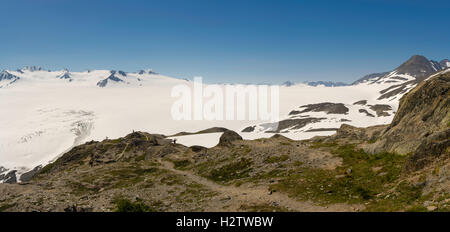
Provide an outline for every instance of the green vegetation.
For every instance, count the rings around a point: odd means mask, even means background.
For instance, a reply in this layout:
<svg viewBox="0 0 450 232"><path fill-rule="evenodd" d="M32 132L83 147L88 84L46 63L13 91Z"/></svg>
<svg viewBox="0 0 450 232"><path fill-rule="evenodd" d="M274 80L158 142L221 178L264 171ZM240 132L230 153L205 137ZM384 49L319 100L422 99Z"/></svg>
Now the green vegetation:
<svg viewBox="0 0 450 232"><path fill-rule="evenodd" d="M155 210L149 206L140 201L133 202L127 199L123 198L116 198L113 203L115 204L115 212L153 212L157 211Z"/></svg>
<svg viewBox="0 0 450 232"><path fill-rule="evenodd" d="M272 156L268 157L265 161L267 163L277 163L285 161L289 159L289 156L287 155L283 155L279 156Z"/></svg>
<svg viewBox="0 0 450 232"><path fill-rule="evenodd" d="M227 164L217 169L213 169L207 177L208 178L214 181L223 183L242 178L247 177L249 173L251 170L251 166L252 162L251 159L243 158L242 157L239 161Z"/></svg>
<svg viewBox="0 0 450 232"><path fill-rule="evenodd" d="M174 168L177 169L182 169L180 170L184 169L192 163L188 160L186 159L184 160L169 160L174 164Z"/></svg>
<svg viewBox="0 0 450 232"><path fill-rule="evenodd" d="M52 168L53 168L55 163L53 163L55 162L51 163L43 167L35 176L36 177L41 174L44 174L50 172Z"/></svg>
<svg viewBox="0 0 450 232"><path fill-rule="evenodd" d="M186 188L186 189L179 194L176 198L177 201L187 202L191 203L196 202L198 202L198 200L205 200L210 197L214 196L218 193L209 190L204 186L200 184L196 183L188 183L190 184L185 184Z"/></svg>
<svg viewBox="0 0 450 232"><path fill-rule="evenodd" d="M67 186L71 188L72 192L71 190L72 194L79 196L80 195L82 195L92 193L99 190L95 187L88 187L81 183L77 182L76 182L71 181L67 183Z"/></svg>
<svg viewBox="0 0 450 232"><path fill-rule="evenodd" d="M163 184L170 186L177 185L181 185L185 184L184 180L179 175L173 174L168 174L160 179L160 183Z"/></svg>
<svg viewBox="0 0 450 232"><path fill-rule="evenodd" d="M292 170L277 183L270 186L270 190L287 192L290 196L303 200L312 200L324 204L345 202L348 203L368 203L366 211L395 211L407 208L411 206L419 207L420 203L426 198L421 195L422 191L421 187L415 187L405 182L396 186L392 185L399 179L406 157L390 153L368 154L361 150L357 150L354 145L339 145L335 143L323 143L317 142L310 147L316 148L327 149L333 154L342 158L343 164L334 170L328 170L306 167L297 167L295 171ZM390 190L394 191L396 194L392 196L382 195Z"/></svg>
<svg viewBox="0 0 450 232"><path fill-rule="evenodd" d="M145 168L138 166L133 167L126 167L118 169L112 170L107 173L108 177L105 181L113 184L108 185L108 188L121 188L133 186L144 181L148 175L155 177L161 175L164 171L154 167ZM147 184L149 186L153 186Z"/></svg>
<svg viewBox="0 0 450 232"><path fill-rule="evenodd" d="M366 211L400 211L406 208L408 212L409 211L429 211L421 204L426 200L428 196L422 196L422 188L418 186L413 186L404 182L402 182L396 187L392 194L384 195L381 199L377 199L374 203L368 205Z"/></svg>

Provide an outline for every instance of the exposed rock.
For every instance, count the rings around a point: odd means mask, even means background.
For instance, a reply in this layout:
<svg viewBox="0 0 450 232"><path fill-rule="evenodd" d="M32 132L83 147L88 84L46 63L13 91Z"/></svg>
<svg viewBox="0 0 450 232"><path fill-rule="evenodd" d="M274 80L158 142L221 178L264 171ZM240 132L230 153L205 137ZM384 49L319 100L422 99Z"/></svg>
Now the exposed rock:
<svg viewBox="0 0 450 232"><path fill-rule="evenodd" d="M359 100L361 101L354 102L353 105L366 105L367 104L367 100Z"/></svg>
<svg viewBox="0 0 450 232"><path fill-rule="evenodd" d="M12 183L17 183L17 181L16 174L17 170L12 170L5 174L1 174L0 177L0 181L3 181L3 183L14 184Z"/></svg>
<svg viewBox="0 0 450 232"><path fill-rule="evenodd" d="M363 77L352 83L352 85L356 85L357 84L366 82L368 80L376 78L380 78L390 73L388 72L382 72L380 73L375 73L367 75Z"/></svg>
<svg viewBox="0 0 450 232"><path fill-rule="evenodd" d="M450 158L450 152L447 147L450 147L450 129L435 133L425 138L418 147L413 154L407 161L405 165L405 170L409 172L410 171L414 171L419 170L423 168L427 165L435 161L440 159L438 158L445 159Z"/></svg>
<svg viewBox="0 0 450 232"><path fill-rule="evenodd" d="M388 105L381 104L377 104L369 107L371 110L375 111L378 117L385 116L390 116L390 115L387 111L393 110L392 109L392 107Z"/></svg>
<svg viewBox="0 0 450 232"><path fill-rule="evenodd" d="M174 144L169 143L169 144L164 145L159 151L157 154L157 156L162 157L164 157L169 154L177 153L180 150L176 149L176 145Z"/></svg>
<svg viewBox="0 0 450 232"><path fill-rule="evenodd" d="M243 140L241 136L237 133L233 131L230 130L226 130L221 136L219 140L219 146L227 146L231 144L232 142L237 141Z"/></svg>
<svg viewBox="0 0 450 232"><path fill-rule="evenodd" d="M216 133L228 131L228 129L221 127L212 127L207 129L195 132L180 132L170 136L168 137L177 136L192 135L199 134Z"/></svg>
<svg viewBox="0 0 450 232"><path fill-rule="evenodd" d="M255 130L256 126L250 126L245 128L240 132L253 132Z"/></svg>
<svg viewBox="0 0 450 232"><path fill-rule="evenodd" d="M375 116L367 111L368 110L362 109L357 110L361 113L365 113L367 117L368 116L371 117L375 117Z"/></svg>
<svg viewBox="0 0 450 232"><path fill-rule="evenodd" d="M387 127L383 125L379 126L374 126L366 128L360 128L356 127L346 124L342 124L340 128L337 130L336 134L333 135L326 139L333 141L335 140L356 141L368 141L375 140L381 133L381 132Z"/></svg>
<svg viewBox="0 0 450 232"><path fill-rule="evenodd" d="M310 112L324 112L328 114L347 114L349 110L343 103L337 103L325 102L323 103L311 104L300 106L300 108L305 108L304 110L298 111L295 110L290 112L289 115L296 115L301 113Z"/></svg>
<svg viewBox="0 0 450 232"><path fill-rule="evenodd" d="M259 125L261 126L265 129L267 129L266 133L279 133L284 130L287 129L298 129L302 128L308 124L318 122L326 118L302 118L300 119L287 119L280 121L276 123L267 123Z"/></svg>
<svg viewBox="0 0 450 232"><path fill-rule="evenodd" d="M401 84L391 86L379 92L383 95L379 95L381 96L376 99L378 100L387 99L393 97L397 95L406 93L410 88L409 86L411 85L415 85L418 81L414 80L413 81L409 81Z"/></svg>
<svg viewBox="0 0 450 232"><path fill-rule="evenodd" d="M19 179L21 182L25 182L30 181L32 177L42 169L42 165L40 165L27 172L22 174Z"/></svg>
<svg viewBox="0 0 450 232"><path fill-rule="evenodd" d="M450 124L450 98L449 94L450 84L450 72L443 72L421 83L415 88L402 97L398 110L392 122L376 143L370 145L369 151L373 152L377 152L385 150L404 154L415 152L419 145L424 144L423 147L433 147L432 143L424 141L427 137L434 138L441 138L438 133L435 137L431 135L442 131L446 131ZM420 156L418 153L417 156L418 160ZM422 154L421 150L417 151Z"/></svg>

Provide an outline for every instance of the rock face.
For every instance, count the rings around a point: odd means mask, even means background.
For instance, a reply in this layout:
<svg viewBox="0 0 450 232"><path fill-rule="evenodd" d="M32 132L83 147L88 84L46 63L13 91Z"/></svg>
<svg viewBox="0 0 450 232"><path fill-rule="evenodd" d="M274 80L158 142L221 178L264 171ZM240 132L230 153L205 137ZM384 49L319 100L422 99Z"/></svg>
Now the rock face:
<svg viewBox="0 0 450 232"><path fill-rule="evenodd" d="M381 104L371 105L370 108L371 110L375 111L378 117L385 116L390 116L390 115L387 111L393 110L392 109L392 107L388 105Z"/></svg>
<svg viewBox="0 0 450 232"><path fill-rule="evenodd" d="M448 147L448 129L450 126L450 97L449 93L450 85L450 72L443 71L425 81L401 98L399 108L392 122L383 133L378 141L372 145L372 151L378 151L385 150L402 154L414 153L412 160L421 161L418 163L426 163L427 157L423 156L440 156L442 152L448 153L446 146ZM418 164L417 168L423 166L423 164Z"/></svg>
<svg viewBox="0 0 450 232"><path fill-rule="evenodd" d="M32 177L42 169L42 165L40 165L31 170L27 172L22 174L19 179L20 179L21 182L25 182L30 181Z"/></svg>
<svg viewBox="0 0 450 232"><path fill-rule="evenodd" d="M219 140L219 146L226 146L230 145L233 141L238 141L243 140L241 136L237 133L233 131L229 130L226 130L221 136Z"/></svg>
<svg viewBox="0 0 450 232"><path fill-rule="evenodd" d="M427 165L432 163L440 158L445 159L449 158L450 154L448 149L450 145L450 129L434 133L424 139L423 139L421 143L413 154L407 161L405 165L405 170L409 172L419 170L423 168Z"/></svg>
<svg viewBox="0 0 450 232"><path fill-rule="evenodd" d="M323 102L325 103L311 104L301 106L299 107L304 109L300 111L295 110L290 112L289 115L294 115L307 112L325 112L328 114L347 114L349 110L343 103L339 103Z"/></svg>
<svg viewBox="0 0 450 232"><path fill-rule="evenodd" d="M1 174L0 177L0 181L2 181L4 183L12 184L17 182L16 173L17 171L16 170L12 170L5 174Z"/></svg>
<svg viewBox="0 0 450 232"><path fill-rule="evenodd" d="M309 118L291 119L287 119L274 123L266 123L259 125L265 129L265 133L276 133L285 132L289 130L294 130L299 129L304 127L310 123L319 122L326 118L317 118L307 117Z"/></svg>

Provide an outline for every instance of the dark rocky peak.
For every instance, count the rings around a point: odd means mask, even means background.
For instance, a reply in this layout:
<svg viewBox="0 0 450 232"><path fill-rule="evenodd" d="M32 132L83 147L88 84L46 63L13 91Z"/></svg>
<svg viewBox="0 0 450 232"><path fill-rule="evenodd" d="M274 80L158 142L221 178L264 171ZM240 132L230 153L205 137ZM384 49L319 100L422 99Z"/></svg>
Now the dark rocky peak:
<svg viewBox="0 0 450 232"><path fill-rule="evenodd" d="M0 81L5 80L15 80L20 79L20 78L12 74L5 70L3 70L0 74Z"/></svg>
<svg viewBox="0 0 450 232"><path fill-rule="evenodd" d="M140 75L147 74L159 74L155 72L150 69L146 69L148 70L141 70L137 73Z"/></svg>
<svg viewBox="0 0 450 232"><path fill-rule="evenodd" d="M118 73L119 75L123 76L127 76L126 72L119 70Z"/></svg>
<svg viewBox="0 0 450 232"><path fill-rule="evenodd" d="M32 72L37 71L43 71L44 69L42 67L38 66L26 66L20 70L23 71L28 71Z"/></svg>
<svg viewBox="0 0 450 232"><path fill-rule="evenodd" d="M57 76L57 78L62 79L69 79L70 81L71 77L70 72L66 69L64 69L64 71L61 75Z"/></svg>
<svg viewBox="0 0 450 232"><path fill-rule="evenodd" d="M397 74L408 74L415 77L420 80L421 80L428 76L437 71L433 65L434 64L425 57L420 55L415 55L398 67L395 71L397 71Z"/></svg>
<svg viewBox="0 0 450 232"><path fill-rule="evenodd" d="M291 86L295 84L296 83L294 83L290 81L287 81L283 83L282 86L290 87Z"/></svg>
<svg viewBox="0 0 450 232"><path fill-rule="evenodd" d="M124 81L116 76L116 71L112 70L111 72L110 70L110 75L106 78L102 80L97 83L97 86L101 87L105 87L108 83L109 81L118 82L124 82ZM121 72L120 70L119 72Z"/></svg>

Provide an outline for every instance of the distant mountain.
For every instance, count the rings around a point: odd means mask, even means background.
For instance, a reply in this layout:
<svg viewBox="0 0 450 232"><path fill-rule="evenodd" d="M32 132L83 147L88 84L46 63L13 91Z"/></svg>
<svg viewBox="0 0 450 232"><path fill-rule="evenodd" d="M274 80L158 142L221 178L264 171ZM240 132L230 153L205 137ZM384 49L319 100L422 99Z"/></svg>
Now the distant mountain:
<svg viewBox="0 0 450 232"><path fill-rule="evenodd" d="M11 85L17 81L21 78L17 76L12 74L5 70L0 73L0 88L6 87Z"/></svg>
<svg viewBox="0 0 450 232"><path fill-rule="evenodd" d="M302 84L306 84L307 85L316 87L317 86L335 87L342 86L347 86L348 84L341 82L323 81L304 81L306 82L302 82ZM282 86L284 86L289 87L295 85L296 83L289 81L287 81L282 84Z"/></svg>
<svg viewBox="0 0 450 232"><path fill-rule="evenodd" d="M290 81L287 81L283 83L282 86L290 87L291 86L295 85L295 83Z"/></svg>
<svg viewBox="0 0 450 232"><path fill-rule="evenodd" d="M397 96L405 93L422 81L427 78L431 75L447 68L447 63L445 59L440 62L429 60L425 57L420 55L414 55L409 59L394 70L390 72L379 73L366 76L354 82L354 86L355 85L363 83L372 84L376 83L381 84L393 84L380 91L381 94L378 99L391 99Z"/></svg>
<svg viewBox="0 0 450 232"><path fill-rule="evenodd" d="M50 83L61 84L66 85L69 81L71 85L77 85L77 83L84 85L91 85L101 87L114 86L118 84L122 85L137 86L143 86L147 82L154 78L158 79L163 78L175 79L161 75L149 69L131 73L119 70L118 71L112 70L88 70L81 72L71 72L67 69L56 71L46 70L38 66L27 66L23 68L15 70L3 70L0 74L0 88L10 88L16 85L27 85L31 84L44 85Z"/></svg>
<svg viewBox="0 0 450 232"><path fill-rule="evenodd" d="M310 86L319 86L334 87L343 86L347 86L348 84L341 82L324 81L315 81L311 82L306 82L304 83Z"/></svg>
<svg viewBox="0 0 450 232"><path fill-rule="evenodd" d="M109 82L124 82L121 78L117 77L116 71L112 70L114 71L109 72L111 73L110 76L109 76L103 80L99 81L97 84L97 86L101 87L105 87ZM126 75L123 71L119 71L118 74L119 75L123 77L126 77Z"/></svg>
<svg viewBox="0 0 450 232"><path fill-rule="evenodd" d="M398 82L409 78L417 83L421 81L432 74L450 67L450 63L447 58L439 62L431 60L429 60L425 57L421 55L414 55L394 70L389 72L385 72L370 74L363 77L352 83L354 85L367 82L370 83L376 83L374 82L383 83L388 81L392 83Z"/></svg>
<svg viewBox="0 0 450 232"><path fill-rule="evenodd" d="M377 73L369 74L363 77L352 83L352 85L354 85L365 82L366 81L372 79L376 79L384 76L390 73L388 72L380 72L382 73Z"/></svg>
<svg viewBox="0 0 450 232"><path fill-rule="evenodd" d="M66 68L63 73L56 78L62 79L66 79L71 81L71 77L70 73Z"/></svg>

